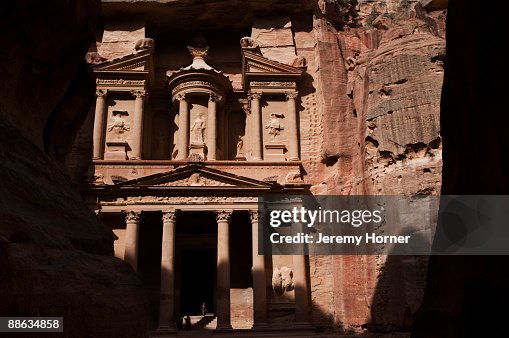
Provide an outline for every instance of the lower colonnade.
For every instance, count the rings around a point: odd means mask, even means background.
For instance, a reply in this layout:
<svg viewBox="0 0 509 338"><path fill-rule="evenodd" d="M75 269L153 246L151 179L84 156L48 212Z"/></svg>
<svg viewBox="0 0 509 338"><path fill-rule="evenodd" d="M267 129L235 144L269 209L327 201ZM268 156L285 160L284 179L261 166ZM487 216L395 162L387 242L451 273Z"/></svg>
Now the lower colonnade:
<svg viewBox="0 0 509 338"><path fill-rule="evenodd" d="M176 208L160 210L162 217L161 274L158 331L162 332L167 331L171 332L175 330L176 317L175 304L175 271L176 225L179 217L184 211ZM216 210L201 210L214 212L217 228L217 263L216 300L215 298L217 323L216 331L227 331L232 330L231 317L230 284L230 263L232 253L230 249L230 224L231 216L236 210L214 209ZM258 254L259 219L258 210L249 209L249 213L252 230L252 247L253 329L269 329L268 315L267 274L265 256ZM292 258L294 271L295 309L295 317L294 326L309 327L309 288L306 276L306 260L304 255L294 255ZM125 244L124 259L136 272L138 268L139 231L143 210L124 210L126 227L125 232Z"/></svg>

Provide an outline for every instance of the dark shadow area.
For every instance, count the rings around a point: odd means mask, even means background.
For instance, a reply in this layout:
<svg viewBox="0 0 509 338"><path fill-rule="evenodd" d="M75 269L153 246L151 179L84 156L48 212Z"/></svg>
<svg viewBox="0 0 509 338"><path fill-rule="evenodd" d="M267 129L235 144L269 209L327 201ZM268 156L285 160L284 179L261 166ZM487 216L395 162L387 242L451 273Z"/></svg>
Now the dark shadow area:
<svg viewBox="0 0 509 338"><path fill-rule="evenodd" d="M420 255L393 255L390 251L385 262L377 272L377 283L371 306L371 322L363 326L371 332L389 333L392 332L410 332L413 320L413 316L421 304L424 291L429 256ZM413 243L423 243L427 241L423 236L417 233L410 234L404 233L400 235L411 235L415 242Z"/></svg>
<svg viewBox="0 0 509 338"><path fill-rule="evenodd" d="M160 284L161 278L161 254L162 222L161 213L144 213L140 224L139 235L138 270L138 275L142 282L149 299L150 305L150 328L157 328L159 317Z"/></svg>
<svg viewBox="0 0 509 338"><path fill-rule="evenodd" d="M506 89L499 84L505 79L506 52L497 39L509 33L505 11L493 11L488 19L480 19L479 10L473 1L450 0L447 18L447 41L444 82L441 105L441 135L443 139L443 195L484 195L509 193L509 143L506 129L509 122L507 111ZM430 259L424 300L413 325L412 337L418 338L449 337L507 337L507 327L503 324L509 316L507 304L509 297L509 256L434 256ZM474 25L464 25L468 22L478 22Z"/></svg>
<svg viewBox="0 0 509 338"><path fill-rule="evenodd" d="M182 251L182 267L180 277L182 281L180 291L180 313L183 315L189 315L193 316L201 314L201 307L204 302L211 313L214 308L214 279L216 266L215 257L215 252L211 249L191 249Z"/></svg>
<svg viewBox="0 0 509 338"><path fill-rule="evenodd" d="M230 250L231 254L230 268L232 272L231 275L231 288L247 288L252 286L252 276L251 272L252 262L252 248L251 229L249 215L247 212L241 212L237 213L233 213L230 225Z"/></svg>

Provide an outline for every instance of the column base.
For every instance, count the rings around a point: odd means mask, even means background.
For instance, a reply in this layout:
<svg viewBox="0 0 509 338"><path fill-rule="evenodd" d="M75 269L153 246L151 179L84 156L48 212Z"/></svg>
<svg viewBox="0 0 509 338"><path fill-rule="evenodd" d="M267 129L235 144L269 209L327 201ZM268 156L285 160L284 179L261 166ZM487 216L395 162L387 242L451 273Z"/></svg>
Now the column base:
<svg viewBox="0 0 509 338"><path fill-rule="evenodd" d="M233 331L233 327L230 324L226 325L220 325L218 324L215 330L215 332L221 333L222 332L229 332Z"/></svg>
<svg viewBox="0 0 509 338"><path fill-rule="evenodd" d="M251 329L254 331L265 331L269 329L269 327L268 323L254 323Z"/></svg>

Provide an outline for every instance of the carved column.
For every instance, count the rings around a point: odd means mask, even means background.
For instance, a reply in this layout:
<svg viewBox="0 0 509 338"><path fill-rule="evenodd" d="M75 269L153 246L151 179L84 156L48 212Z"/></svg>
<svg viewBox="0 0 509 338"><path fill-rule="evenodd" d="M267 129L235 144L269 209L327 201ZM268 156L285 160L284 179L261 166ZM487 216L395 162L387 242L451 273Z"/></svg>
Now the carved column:
<svg viewBox="0 0 509 338"><path fill-rule="evenodd" d="M170 211L163 211L162 217L163 223L162 241L161 260L161 275L160 298L159 325L159 330L168 331L172 331L175 329L174 306L174 274L175 240L175 229L177 216L177 212L174 209Z"/></svg>
<svg viewBox="0 0 509 338"><path fill-rule="evenodd" d="M305 256L303 255L295 255L292 257L293 265L293 276L295 295L295 324L302 326L310 326L309 313L310 309L309 296L309 287L307 281L307 272Z"/></svg>
<svg viewBox="0 0 509 338"><path fill-rule="evenodd" d="M222 98L215 94L211 93L209 98L208 105L207 131L207 150L208 148L207 159L210 160L216 160L217 140L218 137L217 132L217 102Z"/></svg>
<svg viewBox="0 0 509 338"><path fill-rule="evenodd" d="M250 216L252 228L252 243L253 267L252 271L253 279L253 295L254 321L253 328L260 328L268 326L267 315L266 273L265 268L265 257L258 254L259 215L257 211L250 211Z"/></svg>
<svg viewBox="0 0 509 338"><path fill-rule="evenodd" d="M216 211L216 218L218 226L217 249L217 293L216 297L217 319L217 330L228 330L232 329L231 325L230 306L230 255L229 251L230 247L229 242L229 222L233 211L226 211Z"/></svg>
<svg viewBox="0 0 509 338"><path fill-rule="evenodd" d="M141 159L143 134L144 106L144 99L146 95L145 90L133 90L132 93L135 98L135 103L132 130L133 135L131 147L132 153L131 159Z"/></svg>
<svg viewBox="0 0 509 338"><path fill-rule="evenodd" d="M138 242L139 225L140 221L141 212L137 211L125 211L126 226L125 243L125 247L124 260L130 264L135 271L137 271Z"/></svg>
<svg viewBox="0 0 509 338"><path fill-rule="evenodd" d="M251 102L251 106L252 124L253 127L252 132L252 150L253 160L259 161L262 160L262 139L261 118L260 99L262 94L258 92L252 92L247 96Z"/></svg>
<svg viewBox="0 0 509 338"><path fill-rule="evenodd" d="M289 160L299 160L299 153L298 130L297 118L296 99L299 93L295 92L289 92L285 93L287 101L288 118L289 126Z"/></svg>
<svg viewBox="0 0 509 338"><path fill-rule="evenodd" d="M96 101L94 121L93 138L93 159L101 159L103 156L103 152L105 127L106 104L106 100L107 90L98 89L96 92Z"/></svg>
<svg viewBox="0 0 509 338"><path fill-rule="evenodd" d="M180 94L175 97L179 102L179 128L178 141L179 139L178 148L178 155L177 159L181 160L185 160L188 156L189 144L189 111L187 99L185 94Z"/></svg>

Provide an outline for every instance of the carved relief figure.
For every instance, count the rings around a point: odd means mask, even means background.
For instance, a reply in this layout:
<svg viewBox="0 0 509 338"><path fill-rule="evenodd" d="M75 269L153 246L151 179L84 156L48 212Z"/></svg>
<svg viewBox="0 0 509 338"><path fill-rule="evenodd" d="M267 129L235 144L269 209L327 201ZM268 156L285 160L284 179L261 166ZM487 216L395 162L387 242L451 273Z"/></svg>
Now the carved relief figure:
<svg viewBox="0 0 509 338"><path fill-rule="evenodd" d="M196 143L200 143L200 144L204 143L204 139L205 121L202 114L200 114L195 120L192 125L191 128L192 135L191 142Z"/></svg>
<svg viewBox="0 0 509 338"><path fill-rule="evenodd" d="M108 125L108 132L114 132L118 134L121 134L126 131L129 131L130 129L123 119L122 115L127 115L129 114L125 111L113 111L113 115L111 124Z"/></svg>
<svg viewBox="0 0 509 338"><path fill-rule="evenodd" d="M280 269L276 266L273 272L272 281L272 285L274 292L278 295L282 295L286 292L292 291L294 289L293 276L293 272L291 268L284 266Z"/></svg>
<svg viewBox="0 0 509 338"><path fill-rule="evenodd" d="M202 186L203 184L201 181L201 177L199 173L193 173L189 178L189 185L192 186Z"/></svg>
<svg viewBox="0 0 509 338"><path fill-rule="evenodd" d="M268 133L273 136L272 137L272 141L274 142L276 138L281 132L284 128L284 127L281 123L281 118L285 116L282 114L271 113L271 118L268 124L266 126L265 124L265 129L269 129Z"/></svg>

